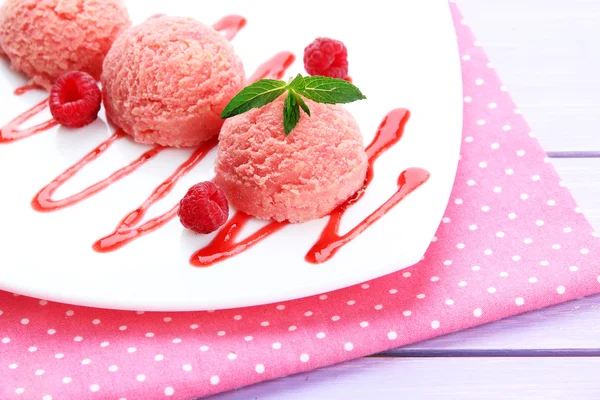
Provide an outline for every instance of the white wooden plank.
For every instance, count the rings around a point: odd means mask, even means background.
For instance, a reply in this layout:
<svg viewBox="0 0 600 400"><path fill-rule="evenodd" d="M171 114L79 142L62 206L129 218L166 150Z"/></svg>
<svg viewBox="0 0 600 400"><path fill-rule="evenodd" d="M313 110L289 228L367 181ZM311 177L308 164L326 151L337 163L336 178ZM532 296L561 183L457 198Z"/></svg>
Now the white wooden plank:
<svg viewBox="0 0 600 400"><path fill-rule="evenodd" d="M467 21L484 47L504 82L544 147L548 151L577 150L600 150L600 78L597 72L600 68L600 55L597 44L600 33L600 0L455 0Z"/></svg>
<svg viewBox="0 0 600 400"><path fill-rule="evenodd" d="M366 358L324 369L280 379L212 397L211 400L239 400L243 399L268 400L282 399L291 400L377 399L382 400L413 399L431 399L494 400L514 399L545 400L562 399L595 400L600 397L600 381L598 377L600 358L564 358Z"/></svg>

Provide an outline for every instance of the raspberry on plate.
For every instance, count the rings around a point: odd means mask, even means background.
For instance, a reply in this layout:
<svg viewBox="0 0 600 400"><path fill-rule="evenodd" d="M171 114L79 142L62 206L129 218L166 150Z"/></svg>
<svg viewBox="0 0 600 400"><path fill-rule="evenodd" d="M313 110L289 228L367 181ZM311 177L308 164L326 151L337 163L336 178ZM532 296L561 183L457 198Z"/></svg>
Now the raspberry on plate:
<svg viewBox="0 0 600 400"><path fill-rule="evenodd" d="M87 125L91 123L96 119L101 106L102 95L96 81L92 76L84 72L76 71L72 71L61 76L52 87L50 94L49 103L51 113L57 122L64 126L71 128L79 128Z"/></svg>
<svg viewBox="0 0 600 400"><path fill-rule="evenodd" d="M229 213L229 207L228 202L224 193L219 187L212 182L209 181L196 184L190 188L185 196L180 202L180 206L178 211L178 215L183 226L197 233L206 234L213 232L223 225L227 221Z"/></svg>
<svg viewBox="0 0 600 400"><path fill-rule="evenodd" d="M313 76L317 75L341 79L347 78L348 72L347 50L344 44L340 41L328 38L317 38L309 45L304 49L304 64L306 72Z"/></svg>

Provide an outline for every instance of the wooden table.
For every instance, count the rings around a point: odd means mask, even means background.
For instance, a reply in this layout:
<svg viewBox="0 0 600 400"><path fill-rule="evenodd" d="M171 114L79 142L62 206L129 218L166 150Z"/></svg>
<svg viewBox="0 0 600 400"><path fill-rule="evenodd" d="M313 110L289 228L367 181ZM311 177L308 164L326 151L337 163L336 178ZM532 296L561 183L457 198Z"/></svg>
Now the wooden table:
<svg viewBox="0 0 600 400"><path fill-rule="evenodd" d="M593 296L465 331L336 366L273 381L217 396L214 400L253 399L263 400L376 399L533 399L600 399L600 296ZM600 231L600 72L600 0L456 0L468 23L472 27L555 166L595 228Z"/></svg>

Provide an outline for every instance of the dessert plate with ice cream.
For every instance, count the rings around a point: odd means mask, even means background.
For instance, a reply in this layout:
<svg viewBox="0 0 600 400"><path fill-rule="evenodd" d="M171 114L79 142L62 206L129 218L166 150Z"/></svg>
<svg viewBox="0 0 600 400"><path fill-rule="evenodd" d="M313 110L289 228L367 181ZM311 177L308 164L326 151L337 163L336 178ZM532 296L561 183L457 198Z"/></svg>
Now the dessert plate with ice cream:
<svg viewBox="0 0 600 400"><path fill-rule="evenodd" d="M275 1L250 2L238 0L207 3L173 1L6 0L0 9L0 289L45 299L106 308L145 310L205 310L265 304L319 294L363 282L411 266L422 258L443 216L458 163L462 128L462 83L454 30L447 0L381 2L370 5L309 0L284 6Z"/></svg>

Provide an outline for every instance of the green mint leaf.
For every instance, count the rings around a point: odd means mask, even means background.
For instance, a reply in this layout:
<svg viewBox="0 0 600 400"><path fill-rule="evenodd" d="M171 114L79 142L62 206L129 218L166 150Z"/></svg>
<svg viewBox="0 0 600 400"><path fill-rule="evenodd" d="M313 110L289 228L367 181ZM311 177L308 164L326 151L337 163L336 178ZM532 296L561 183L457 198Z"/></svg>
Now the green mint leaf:
<svg viewBox="0 0 600 400"><path fill-rule="evenodd" d="M283 81L268 79L262 79L244 88L234 97L230 101L221 114L222 119L229 118L246 112L254 108L259 108L273 101L283 94L286 90L287 84Z"/></svg>
<svg viewBox="0 0 600 400"><path fill-rule="evenodd" d="M289 92L291 93L295 96L296 100L296 101L305 113L310 117L311 115L310 110L302 97L292 90L292 91Z"/></svg>
<svg viewBox="0 0 600 400"><path fill-rule="evenodd" d="M284 103L283 114L283 118L285 135L288 136L291 132L296 126L300 119L300 109L299 105L297 101L297 96L293 92L289 91Z"/></svg>
<svg viewBox="0 0 600 400"><path fill-rule="evenodd" d="M356 86L344 80L340 79L318 76L305 77L300 81L296 82L296 78L289 86L299 94L307 98L316 102L329 104L348 103L366 98Z"/></svg>

